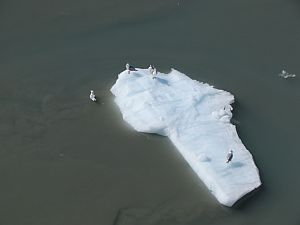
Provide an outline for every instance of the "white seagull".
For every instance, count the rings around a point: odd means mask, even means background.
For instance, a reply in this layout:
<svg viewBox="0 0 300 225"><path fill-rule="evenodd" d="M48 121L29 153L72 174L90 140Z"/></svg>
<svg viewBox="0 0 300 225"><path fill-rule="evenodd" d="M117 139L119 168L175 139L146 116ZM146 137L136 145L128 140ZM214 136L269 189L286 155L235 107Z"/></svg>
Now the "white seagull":
<svg viewBox="0 0 300 225"><path fill-rule="evenodd" d="M227 159L226 163L228 163L232 160L233 156L233 152L231 149L227 155Z"/></svg>
<svg viewBox="0 0 300 225"><path fill-rule="evenodd" d="M90 99L94 102L96 102L97 101L96 96L97 95L95 95L93 90L91 90L90 93Z"/></svg>

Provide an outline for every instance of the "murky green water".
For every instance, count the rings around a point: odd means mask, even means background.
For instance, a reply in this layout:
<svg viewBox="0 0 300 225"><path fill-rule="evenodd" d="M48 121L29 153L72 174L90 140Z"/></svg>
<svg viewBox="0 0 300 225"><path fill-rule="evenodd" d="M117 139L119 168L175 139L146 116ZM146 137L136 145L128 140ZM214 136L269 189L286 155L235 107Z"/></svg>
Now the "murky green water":
<svg viewBox="0 0 300 225"><path fill-rule="evenodd" d="M211 1L207 2L182 0L153 1L139 0L38 1L2 0L0 4L0 214L0 224L7 225L83 225L185 225L254 224L295 225L300 223L299 137L300 119L300 63L300 4L297 0ZM141 67L148 67L149 63L156 65L160 71L167 72L172 66L198 80L210 83L218 88L228 90L236 96L237 101L234 105L234 120L241 138L253 155L260 171L263 183L262 188L231 208L220 206L194 174L169 141L159 136L136 133L123 122L120 113L114 104L109 90L127 61ZM284 80L276 75L283 69L298 75L295 79ZM94 89L99 99L99 104L93 104L88 100L89 89Z"/></svg>

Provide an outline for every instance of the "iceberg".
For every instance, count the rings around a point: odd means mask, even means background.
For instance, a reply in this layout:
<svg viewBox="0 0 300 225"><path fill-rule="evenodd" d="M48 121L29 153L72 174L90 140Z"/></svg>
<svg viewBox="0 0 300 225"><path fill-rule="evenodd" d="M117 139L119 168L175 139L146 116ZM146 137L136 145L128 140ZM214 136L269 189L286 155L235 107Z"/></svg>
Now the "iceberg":
<svg viewBox="0 0 300 225"><path fill-rule="evenodd" d="M261 185L259 173L252 156L243 144L238 135L235 126L230 123L232 115L232 109L231 105L234 101L234 96L228 92L217 89L207 84L193 80L186 75L174 69L168 74L158 72L154 79L149 69L144 69L136 68L136 71L131 71L130 75L126 70L120 73L116 82L111 89L111 91L115 97L115 101L121 111L124 120L139 132L154 133L169 137L171 141L198 176L220 203L230 207L239 199ZM233 150L233 160L226 164L226 156L230 150Z"/></svg>

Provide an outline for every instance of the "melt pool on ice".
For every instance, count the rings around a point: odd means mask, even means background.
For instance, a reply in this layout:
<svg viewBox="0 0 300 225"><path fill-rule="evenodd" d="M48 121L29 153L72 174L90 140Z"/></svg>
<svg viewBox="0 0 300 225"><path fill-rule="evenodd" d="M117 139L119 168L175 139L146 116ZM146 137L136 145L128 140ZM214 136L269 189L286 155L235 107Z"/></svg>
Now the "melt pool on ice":
<svg viewBox="0 0 300 225"><path fill-rule="evenodd" d="M167 74L157 73L156 78L152 79L151 72L147 69L137 69L129 74L126 70L120 73L116 82L110 90L115 96L115 101L122 113L123 119L127 122L136 130L140 132L155 133L169 137L172 142L194 171L220 203L227 206L231 206L239 199L243 196L261 185L259 173L251 155L239 138L235 126L230 123L232 106L231 105L234 101L234 96L228 92L217 89L207 84L190 79L188 76L173 69ZM226 156L230 150L233 150L234 157L231 162L226 163Z"/></svg>

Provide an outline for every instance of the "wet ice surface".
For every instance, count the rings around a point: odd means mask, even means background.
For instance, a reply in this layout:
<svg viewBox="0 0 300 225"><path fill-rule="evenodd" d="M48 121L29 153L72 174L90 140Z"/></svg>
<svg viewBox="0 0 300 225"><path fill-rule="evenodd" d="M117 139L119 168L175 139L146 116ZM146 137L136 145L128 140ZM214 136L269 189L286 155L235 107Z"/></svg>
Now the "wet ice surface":
<svg viewBox="0 0 300 225"><path fill-rule="evenodd" d="M134 129L140 132L155 133L169 137L178 150L210 191L218 200L222 205L231 206L239 199L256 188L261 185L261 183L257 168L254 163L252 156L242 143L237 134L235 126L230 123L232 106L231 105L234 101L234 96L228 92L214 88L210 85L193 80L187 76L173 69L169 74L158 73L154 79L148 69L137 69L137 71L125 71L119 74L118 79L111 90L115 97L115 101L121 110L124 120L130 124ZM233 159L230 163L226 164L226 157L229 150L233 150Z"/></svg>

